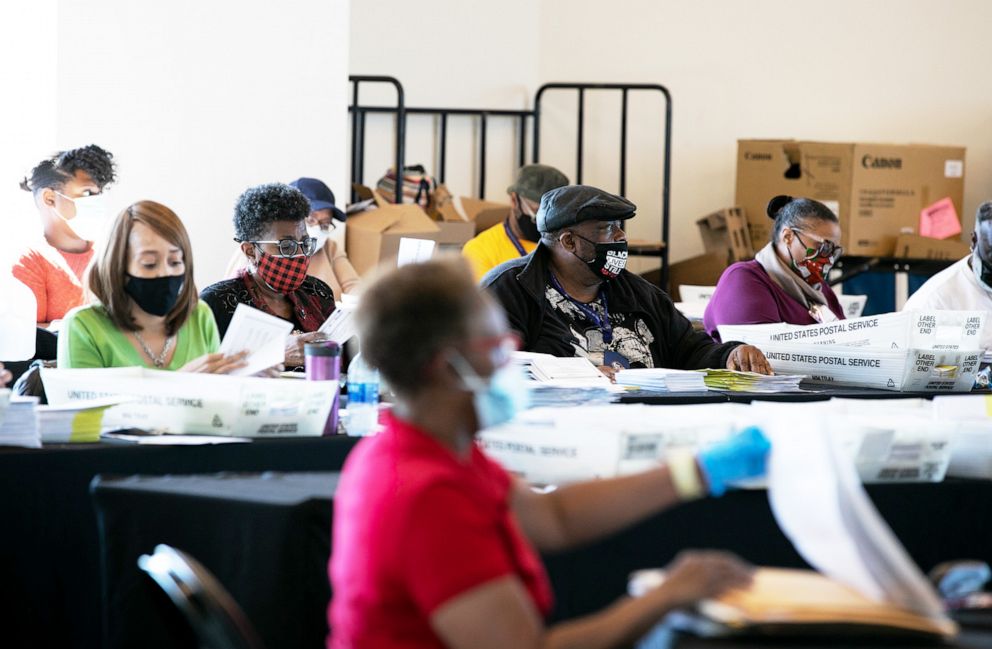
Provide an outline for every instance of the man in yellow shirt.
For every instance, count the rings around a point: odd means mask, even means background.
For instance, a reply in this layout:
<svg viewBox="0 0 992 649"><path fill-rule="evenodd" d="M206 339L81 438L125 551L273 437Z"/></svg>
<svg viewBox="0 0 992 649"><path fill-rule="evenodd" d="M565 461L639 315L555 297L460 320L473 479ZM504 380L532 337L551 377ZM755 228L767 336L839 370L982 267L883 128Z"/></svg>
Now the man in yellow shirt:
<svg viewBox="0 0 992 649"><path fill-rule="evenodd" d="M502 263L528 254L535 249L540 238L536 223L536 214L542 195L546 192L569 184L568 178L556 168L546 165L533 164L523 166L518 172L515 182L507 190L511 204L511 214L503 221L482 232L465 244L462 253L471 263L476 281L480 281L491 269Z"/></svg>

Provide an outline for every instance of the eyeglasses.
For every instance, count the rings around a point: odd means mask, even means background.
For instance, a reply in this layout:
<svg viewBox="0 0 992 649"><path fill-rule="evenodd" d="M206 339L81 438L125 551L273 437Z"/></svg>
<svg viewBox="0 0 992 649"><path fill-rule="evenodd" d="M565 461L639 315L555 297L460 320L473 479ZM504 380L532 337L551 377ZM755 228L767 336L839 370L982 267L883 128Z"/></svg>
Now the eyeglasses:
<svg viewBox="0 0 992 649"><path fill-rule="evenodd" d="M291 257L298 256L297 253L309 257L315 253L317 248L317 242L316 238L308 236L298 241L291 238L285 238L277 241L273 240L264 240L246 241L254 245L269 244L278 246L279 256L286 257Z"/></svg>
<svg viewBox="0 0 992 649"><path fill-rule="evenodd" d="M307 225L311 227L318 227L322 229L335 230L337 226L332 217L326 221L313 220L309 219L307 221Z"/></svg>
<svg viewBox="0 0 992 649"><path fill-rule="evenodd" d="M843 254L843 247L827 239L819 239L809 233L805 233L807 237L813 240L813 242L819 244L814 248L810 246L799 236L800 230L793 228L797 238L806 250L806 258L811 259L817 257L826 258L830 260L831 264L835 263L839 257Z"/></svg>
<svg viewBox="0 0 992 649"><path fill-rule="evenodd" d="M468 342L470 347L489 353L494 366L500 367L508 363L513 353L519 350L521 346L521 338L514 332L508 332L500 335L474 338Z"/></svg>

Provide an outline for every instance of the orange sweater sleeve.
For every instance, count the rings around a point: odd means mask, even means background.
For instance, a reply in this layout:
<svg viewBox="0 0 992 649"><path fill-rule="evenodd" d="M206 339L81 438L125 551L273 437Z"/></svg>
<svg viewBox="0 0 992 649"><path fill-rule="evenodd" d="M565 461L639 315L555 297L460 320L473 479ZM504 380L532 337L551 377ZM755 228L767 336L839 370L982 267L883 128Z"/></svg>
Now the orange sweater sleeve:
<svg viewBox="0 0 992 649"><path fill-rule="evenodd" d="M47 312L47 291L44 265L48 264L37 251L32 250L22 255L14 265L12 271L14 277L26 285L34 293L37 305L36 322L49 322L46 318Z"/></svg>

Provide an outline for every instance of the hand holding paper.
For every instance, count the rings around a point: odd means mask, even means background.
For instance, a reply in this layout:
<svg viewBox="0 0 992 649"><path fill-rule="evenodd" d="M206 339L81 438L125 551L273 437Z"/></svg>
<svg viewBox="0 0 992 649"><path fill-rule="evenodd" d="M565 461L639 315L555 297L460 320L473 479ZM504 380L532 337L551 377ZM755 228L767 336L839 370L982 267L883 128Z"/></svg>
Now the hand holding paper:
<svg viewBox="0 0 992 649"><path fill-rule="evenodd" d="M240 303L235 312L221 345L220 352L226 355L231 355L247 352L246 365L227 373L237 376L250 376L280 364L284 361L286 340L292 330L292 323Z"/></svg>

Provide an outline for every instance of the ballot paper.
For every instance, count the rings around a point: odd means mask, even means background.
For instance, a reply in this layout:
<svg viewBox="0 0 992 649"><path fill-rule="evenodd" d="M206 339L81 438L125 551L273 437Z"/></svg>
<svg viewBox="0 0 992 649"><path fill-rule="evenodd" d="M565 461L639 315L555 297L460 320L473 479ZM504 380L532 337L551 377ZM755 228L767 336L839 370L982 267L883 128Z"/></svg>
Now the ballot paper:
<svg viewBox="0 0 992 649"><path fill-rule="evenodd" d="M430 260L434 252L436 244L435 240L400 237L397 258L397 266L403 266L408 264L424 262Z"/></svg>
<svg viewBox="0 0 992 649"><path fill-rule="evenodd" d="M688 302L700 303L704 305L710 301L716 290L716 286L688 285L679 285L679 295L681 300Z"/></svg>
<svg viewBox="0 0 992 649"><path fill-rule="evenodd" d="M861 317L867 302L867 295L851 295L837 294L836 296L842 308L844 314L847 319L855 319Z"/></svg>
<svg viewBox="0 0 992 649"><path fill-rule="evenodd" d="M599 387L608 388L612 385L609 379L594 365L587 358L577 357L556 357L549 354L526 352L513 352L512 359L514 363L524 368L531 379L543 383L563 387Z"/></svg>
<svg viewBox="0 0 992 649"><path fill-rule="evenodd" d="M122 403L123 399L115 397L81 400L59 405L44 405L37 408L40 435L42 443L94 443L99 441L105 412L111 407Z"/></svg>
<svg viewBox="0 0 992 649"><path fill-rule="evenodd" d="M638 368L618 371L615 377L617 384L637 387L643 389L670 392L703 392L708 389L704 381L706 377L705 373L697 371L678 370L662 368Z"/></svg>
<svg viewBox="0 0 992 649"><path fill-rule="evenodd" d="M0 423L0 446L13 446L33 448L41 447L41 441L38 426L37 408L39 401L38 397L29 397L10 394L9 390L5 390L6 398L10 400L4 411L3 419Z"/></svg>
<svg viewBox="0 0 992 649"><path fill-rule="evenodd" d="M103 431L133 428L171 433L261 437L320 436L323 432L335 395L323 382L302 381L206 374L191 374L133 367L127 368L75 369L43 369L41 375L50 404L57 405L104 397L126 398L130 400L106 410L103 420Z"/></svg>
<svg viewBox="0 0 992 649"><path fill-rule="evenodd" d="M286 340L292 331L292 323L241 303L237 307L226 332L219 351L227 355L236 354L247 350L251 352L246 360L247 366L229 373L233 376L252 376L282 363L285 357Z"/></svg>
<svg viewBox="0 0 992 649"><path fill-rule="evenodd" d="M940 599L875 508L862 487L851 459L831 439L823 423L812 420L801 430L797 430L792 419L780 418L767 421L763 427L772 444L768 473L769 501L778 524L803 558L821 573L852 588L871 600L888 603L926 618L952 630L954 626L944 613Z"/></svg>
<svg viewBox="0 0 992 649"><path fill-rule="evenodd" d="M335 309L321 326L318 330L327 336L327 339L338 343L342 345L355 335L357 335L357 331L354 320L354 312L356 307L342 302L337 302Z"/></svg>
<svg viewBox="0 0 992 649"><path fill-rule="evenodd" d="M705 378L705 385L708 389L727 391L761 393L802 392L798 384L807 377L801 374L779 374L769 375L725 369L711 369L701 372Z"/></svg>

